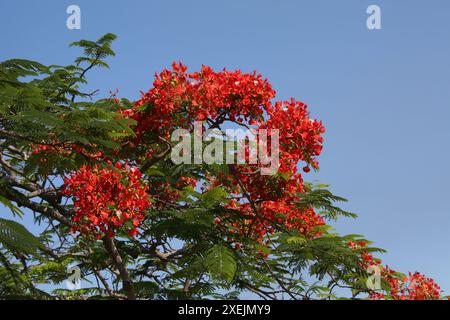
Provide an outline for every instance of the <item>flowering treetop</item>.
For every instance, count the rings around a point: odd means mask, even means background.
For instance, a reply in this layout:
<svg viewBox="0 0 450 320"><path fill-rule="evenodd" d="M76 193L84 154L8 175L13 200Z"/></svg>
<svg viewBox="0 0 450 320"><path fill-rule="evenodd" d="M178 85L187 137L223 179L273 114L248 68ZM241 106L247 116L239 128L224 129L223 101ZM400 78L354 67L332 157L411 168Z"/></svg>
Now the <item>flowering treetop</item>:
<svg viewBox="0 0 450 320"><path fill-rule="evenodd" d="M96 41L80 41L74 44L82 47L86 55L77 59L75 65L47 67L33 61L11 60L0 63L0 185L0 201L18 215L23 214L18 207L34 211L36 221L49 225L39 239L5 219L0 220L0 227L7 228L21 241L16 244L0 236L4 249L0 254L18 271L21 267L16 254L21 253L31 277L17 279L16 272L6 273L8 278L23 282L24 286L11 288L2 280L1 291L28 296L39 295L34 281L58 281L65 267L76 260L86 275L92 270L100 283L88 293L80 291L71 294L103 296L115 299L156 298L235 298L247 291L266 299L279 299L282 295L294 299L336 299L335 287L350 288L347 297L381 299L440 299L442 294L434 281L418 273L403 275L384 266L373 254L384 250L372 247L369 241L358 235L339 235L330 226L338 216L356 216L337 207L335 203L346 199L333 195L325 186L305 182L304 178L310 171L319 169L318 156L322 153L325 129L321 121L311 119L306 104L297 100L275 101L276 94L269 82L259 74L225 70L217 71L203 65L200 71L189 73L186 65L176 63L156 75L152 87L134 102L118 97L116 92L106 99L92 100L93 94L82 92L80 86L85 80L86 72L96 66L108 66L103 59L114 54L110 47L115 35L108 34ZM229 163L222 161L211 163L176 163L172 157L176 142L171 137L176 130L193 130L199 121L201 134L229 126L269 132L266 148L277 146L279 157L277 171L270 175L262 174L259 158L255 163ZM242 143L244 158L252 156L250 144L221 137L215 145L230 143L236 148ZM67 292L55 290L51 296L67 297ZM48 278L34 276L43 269L48 270ZM106 276L123 285L111 287ZM305 273L318 280L309 283L304 280ZM202 147L209 143L201 140Z"/></svg>

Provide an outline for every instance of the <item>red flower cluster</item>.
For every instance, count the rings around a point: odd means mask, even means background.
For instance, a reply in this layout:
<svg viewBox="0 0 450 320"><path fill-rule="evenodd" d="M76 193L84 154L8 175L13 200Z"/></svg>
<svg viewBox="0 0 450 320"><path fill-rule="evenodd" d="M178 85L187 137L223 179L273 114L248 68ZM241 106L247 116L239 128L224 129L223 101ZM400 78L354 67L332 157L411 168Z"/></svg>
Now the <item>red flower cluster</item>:
<svg viewBox="0 0 450 320"><path fill-rule="evenodd" d="M267 121L261 124L258 129L267 129L269 134L275 130L279 130L280 165L279 174L274 176L265 176L258 173L258 165L232 166L233 176L224 179L229 179L228 188L235 194L245 193L248 201L255 203L254 207L246 203L241 203L235 206L243 213L255 221L249 224L259 236L265 234L270 223L280 223L289 228L296 229L310 236L319 236L319 232L312 234L308 232L314 228L325 224L324 219L311 208L303 209L298 208L294 203L300 200L304 189L302 176L297 167L300 161L304 161L309 165L318 168L318 163L315 157L320 155L322 148L324 128L321 122L310 119L306 105L293 99L289 102L277 102L274 106L268 105L267 110L269 117ZM304 171L309 172L309 166L305 166ZM224 183L223 177L219 183ZM270 137L268 141L270 150Z"/></svg>
<svg viewBox="0 0 450 320"><path fill-rule="evenodd" d="M131 109L123 112L129 115L133 114L138 123L136 131L138 137L147 131L168 134L176 127L189 127L193 121L210 119L210 121L227 119L233 121L254 120L262 118L264 108L270 106L270 100L275 96L275 92L267 81L258 74L246 74L238 70L233 72L225 70L218 72L204 65L200 72L187 73L187 68L180 63L172 63L172 70L163 70L158 76L158 73L152 87L135 105L144 108L144 112L135 112Z"/></svg>
<svg viewBox="0 0 450 320"><path fill-rule="evenodd" d="M280 172L286 172L295 173L297 170L297 165L299 161L304 161L315 168L318 168L318 163L314 158L320 155L322 150L322 144L324 140L321 135L326 132L322 122L311 119L307 109L307 105L292 98L291 101L280 102L276 102L275 105L268 108L269 119L258 128L261 129L279 129L280 156L281 160L280 165ZM308 168L303 171L309 172Z"/></svg>
<svg viewBox="0 0 450 320"><path fill-rule="evenodd" d="M270 106L268 108L269 119L258 127L258 129L267 129L270 135L274 130L279 130L280 167L279 171L283 176L278 175L274 178L258 174L248 174L258 170L258 166L234 166L238 178L245 186L253 201L270 200L286 200L290 201L298 199L298 193L304 192L302 175L298 171L297 167L300 161L304 161L308 164L311 164L314 168L318 168L318 161L314 158L320 154L322 149L323 137L321 136L325 131L325 129L320 121L310 119L306 105L293 99L289 102L277 102L274 107ZM270 149L271 138L268 138L268 149ZM309 173L309 167L305 166L304 171Z"/></svg>
<svg viewBox="0 0 450 320"><path fill-rule="evenodd" d="M409 272L409 275L405 277L400 277L398 273L388 267L381 266L381 262L379 259L375 259L370 253L363 251L361 257L360 266L362 270L366 270L370 266L377 265L380 269L380 275L389 285L389 296L376 291L372 291L368 294L372 300L377 300L389 298L395 300L437 300L442 299L440 287L436 284L434 280L423 275L418 272L413 273ZM358 249L365 248L367 244L363 241L357 243L350 241L349 246L353 249Z"/></svg>
<svg viewBox="0 0 450 320"><path fill-rule="evenodd" d="M324 219L311 208L303 209L298 208L294 203L290 203L283 201L265 201L256 206L257 215L255 215L253 206L248 203L240 203L235 201L231 201L226 207L232 209L239 210L244 217L249 217L241 224L236 223L232 226L242 233L247 235L262 242L265 235L275 232L274 224L282 225L290 229L294 229L299 231L308 237L315 237L320 235L319 231L315 230L315 227L325 224Z"/></svg>
<svg viewBox="0 0 450 320"><path fill-rule="evenodd" d="M47 154L56 153L63 155L69 156L73 154L73 153L77 153L82 155L88 158L100 160L100 159L104 158L104 154L100 151L96 152L88 152L85 148L72 144L64 144L60 145L55 142L55 145L45 145L39 144L32 150L32 154L39 154L41 163L47 161L46 156Z"/></svg>
<svg viewBox="0 0 450 320"><path fill-rule="evenodd" d="M195 188L198 182L197 179L190 177L179 177L181 178L177 181L176 186L178 188L182 188L180 189L190 186L194 188Z"/></svg>
<svg viewBox="0 0 450 320"><path fill-rule="evenodd" d="M137 168L133 167L124 166L120 163L117 163L114 168L97 166L92 167L84 166L65 180L66 187L65 192L65 196L72 196L74 201L75 213L72 220L74 224L73 232L77 231L85 235L92 235L99 239L104 234L110 237L114 236L117 229L124 227L131 236L137 235L137 228L144 217L145 210L151 205L147 193L147 186L141 182L141 174Z"/></svg>
<svg viewBox="0 0 450 320"><path fill-rule="evenodd" d="M194 81L192 85L193 90L193 97L192 104L194 108L194 112L198 113L197 120L203 120L209 117L213 120L220 116L239 121L251 119L259 119L263 112L263 108L268 108L270 105L270 100L275 96L275 92L267 81L254 71L253 74L245 74L238 70L233 72L225 70L218 72L213 71L211 67L203 66L201 72L197 72L189 75Z"/></svg>
<svg viewBox="0 0 450 320"><path fill-rule="evenodd" d="M395 271L387 267L382 268L382 277L386 280L390 288L389 298L395 300L441 300L441 290L434 280L423 275L418 272L413 273L409 272L408 276L401 278L397 275ZM385 299L387 295L377 292L371 292L370 296L372 300L376 300Z"/></svg>
<svg viewBox="0 0 450 320"><path fill-rule="evenodd" d="M391 294L392 299L397 300L434 300L441 299L441 291L440 287L436 284L434 280L423 275L418 272L412 273L410 272L408 276L403 279L399 279L394 277L390 277L389 274L386 276L391 288Z"/></svg>

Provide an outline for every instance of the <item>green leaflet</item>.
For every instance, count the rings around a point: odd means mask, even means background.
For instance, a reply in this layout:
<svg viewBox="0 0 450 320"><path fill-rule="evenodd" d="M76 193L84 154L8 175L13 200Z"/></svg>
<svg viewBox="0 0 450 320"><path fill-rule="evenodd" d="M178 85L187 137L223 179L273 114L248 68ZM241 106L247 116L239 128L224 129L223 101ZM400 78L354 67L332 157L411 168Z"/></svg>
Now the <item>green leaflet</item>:
<svg viewBox="0 0 450 320"><path fill-rule="evenodd" d="M205 260L207 268L213 277L218 277L229 282L233 279L236 272L237 266L235 256L233 252L228 248L223 245L218 244L211 248L207 253Z"/></svg>
<svg viewBox="0 0 450 320"><path fill-rule="evenodd" d="M23 212L9 200L5 198L2 196L0 196L0 203L2 204L10 210L14 216L18 216L21 217L23 216ZM1 184L0 182L0 186L1 188Z"/></svg>
<svg viewBox="0 0 450 320"><path fill-rule="evenodd" d="M14 221L0 218L0 243L5 247L12 251L17 251L28 254L33 254L33 255L37 253L38 248L43 247L39 240L22 225Z"/></svg>

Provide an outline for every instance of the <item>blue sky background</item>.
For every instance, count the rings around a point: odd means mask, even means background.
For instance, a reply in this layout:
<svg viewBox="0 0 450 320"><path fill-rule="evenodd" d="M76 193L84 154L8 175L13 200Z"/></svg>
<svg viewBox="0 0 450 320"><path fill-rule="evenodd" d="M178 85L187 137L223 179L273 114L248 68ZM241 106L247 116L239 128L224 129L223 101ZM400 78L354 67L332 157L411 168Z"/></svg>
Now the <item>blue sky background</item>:
<svg viewBox="0 0 450 320"><path fill-rule="evenodd" d="M450 241L450 206L448 202L450 173L450 125L450 2L446 0L404 0L388 1L343 0L277 1L273 0L221 1L29 1L17 0L0 2L0 60L19 57L36 60L46 64L69 64L79 51L68 47L69 43L81 38L95 39L108 32L117 33L118 39L114 46L117 56L110 63L111 69L94 71L89 77L90 88L100 88L102 97L118 87L121 96L137 99L140 90L147 90L151 85L154 72L159 71L175 60L180 60L194 70L205 64L218 68L241 69L247 71L258 70L271 81L280 99L295 97L307 103L313 116L323 120L327 128L325 149L320 159L321 171L305 178L331 184L332 191L349 199L346 209L359 214L358 220L342 220L335 225L342 233L362 233L389 252L382 257L388 265L400 271L419 271L434 278L450 295L450 254L448 248ZM66 7L74 3L81 7L82 30L67 30L66 25ZM382 30L369 31L366 26L368 4L378 4L382 11ZM10 216L3 208L0 216Z"/></svg>

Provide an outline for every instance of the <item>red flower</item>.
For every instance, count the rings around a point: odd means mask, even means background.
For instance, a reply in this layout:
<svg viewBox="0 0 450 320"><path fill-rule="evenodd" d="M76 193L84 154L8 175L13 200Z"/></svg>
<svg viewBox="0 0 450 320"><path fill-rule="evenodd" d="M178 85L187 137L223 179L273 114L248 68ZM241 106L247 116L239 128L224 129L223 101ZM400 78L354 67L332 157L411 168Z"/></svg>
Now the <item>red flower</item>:
<svg viewBox="0 0 450 320"><path fill-rule="evenodd" d="M144 112L129 113L138 123L137 130L138 137L148 131L168 134L175 128L187 126L196 120L216 119L219 115L224 119L235 121L249 120L255 125L255 119L261 116L270 105L270 100L275 96L275 92L267 81L255 72L251 74L234 71L223 70L218 72L204 65L200 72L187 73L187 68L180 63L172 63L172 70L165 69L159 74L155 75L155 80L151 89L140 98L135 104L136 108L144 107ZM180 112L184 112L186 116L180 116Z"/></svg>
<svg viewBox="0 0 450 320"><path fill-rule="evenodd" d="M124 227L130 235L137 235L137 228L144 217L145 210L151 206L147 194L147 186L140 181L141 174L137 168L124 166L118 161L113 168L109 167L102 167L98 165L93 167L84 166L65 180L66 187L65 192L65 196L72 196L75 209L75 215L71 218L74 223L73 232L79 232L82 234L91 234L98 238L103 234L110 236L114 235L116 230Z"/></svg>

